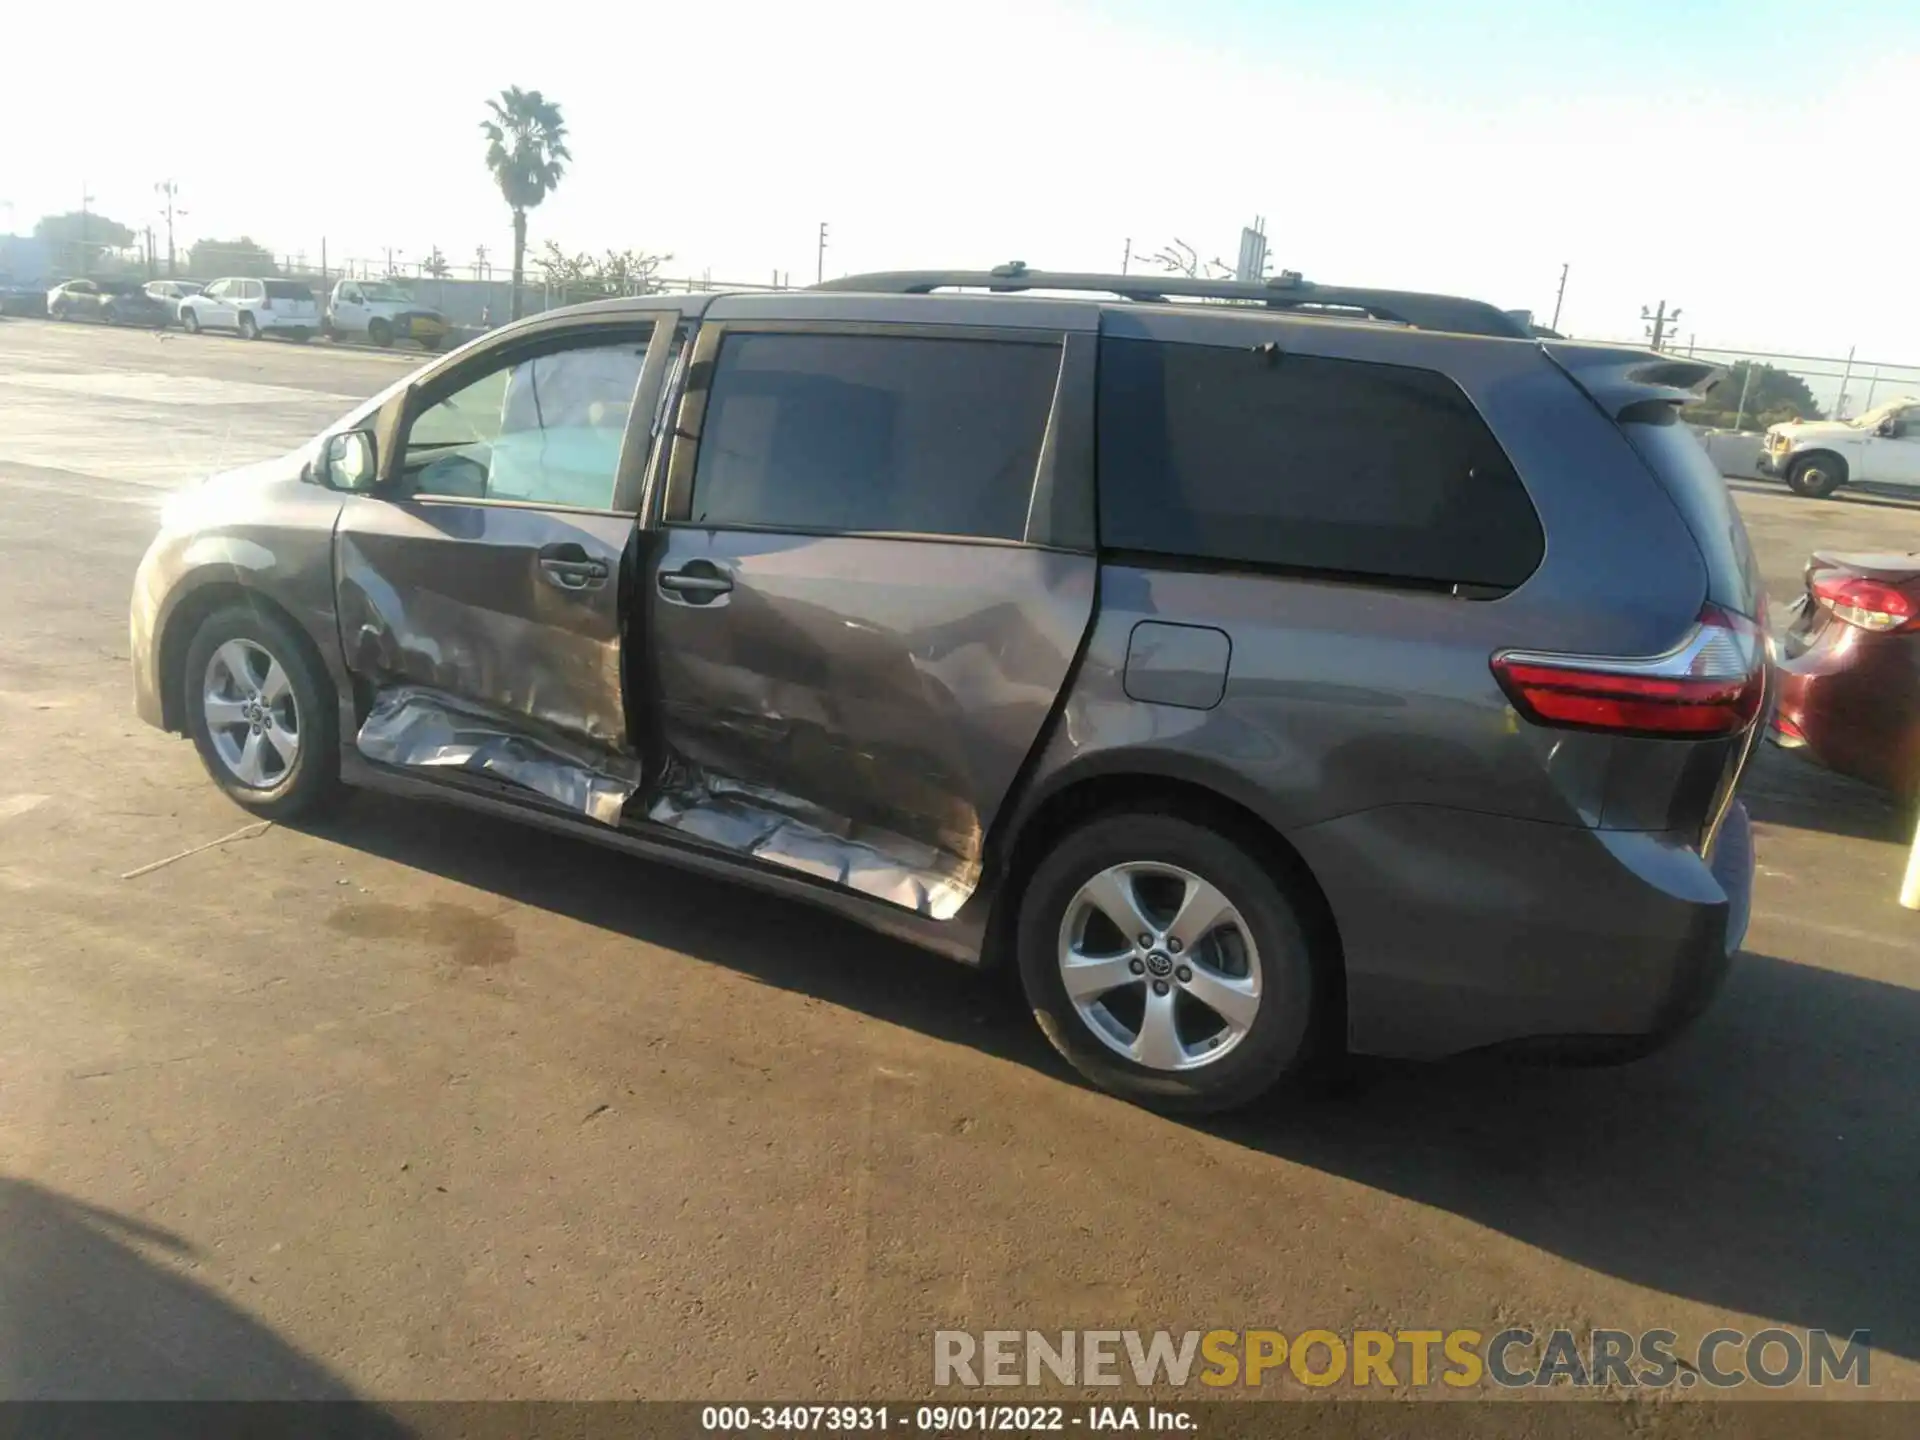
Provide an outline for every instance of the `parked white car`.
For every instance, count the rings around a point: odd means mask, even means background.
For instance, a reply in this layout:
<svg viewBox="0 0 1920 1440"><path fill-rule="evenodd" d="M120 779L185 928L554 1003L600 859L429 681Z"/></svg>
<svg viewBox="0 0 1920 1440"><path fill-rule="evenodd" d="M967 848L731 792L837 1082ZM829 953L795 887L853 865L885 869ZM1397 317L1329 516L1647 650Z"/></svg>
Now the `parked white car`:
<svg viewBox="0 0 1920 1440"><path fill-rule="evenodd" d="M322 332L337 339L365 339L384 348L398 340L411 340L430 351L443 347L448 334L448 324L439 310L417 303L404 289L390 282L344 279L335 285L326 306Z"/></svg>
<svg viewBox="0 0 1920 1440"><path fill-rule="evenodd" d="M1825 497L1845 483L1858 482L1920 488L1920 398L1906 396L1849 421L1793 421L1770 426L1759 461L1762 472L1783 477L1796 493Z"/></svg>
<svg viewBox="0 0 1920 1440"><path fill-rule="evenodd" d="M215 280L202 292L179 301L179 321L190 334L206 330L230 330L249 340L268 333L303 341L319 330L320 314L311 289L306 283L291 280L232 277Z"/></svg>

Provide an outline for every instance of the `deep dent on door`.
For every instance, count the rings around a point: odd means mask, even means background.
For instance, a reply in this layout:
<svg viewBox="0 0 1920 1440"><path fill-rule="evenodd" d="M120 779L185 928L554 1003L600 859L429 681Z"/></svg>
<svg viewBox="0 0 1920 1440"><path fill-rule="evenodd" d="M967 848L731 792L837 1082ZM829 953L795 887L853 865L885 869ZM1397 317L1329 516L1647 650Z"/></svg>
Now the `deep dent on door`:
<svg viewBox="0 0 1920 1440"><path fill-rule="evenodd" d="M614 826L643 779L640 762L624 750L627 723L619 707L620 639L616 628L599 635L567 619L564 594L534 589L530 608L517 595L445 594L429 585L396 585L368 553L359 534L338 534L338 615L348 668L374 684L373 705L356 738L356 749L372 762L408 768L466 770L528 790L598 822ZM516 576L495 576L490 583L514 584Z"/></svg>
<svg viewBox="0 0 1920 1440"><path fill-rule="evenodd" d="M666 564L706 560L733 577L726 614L653 597L653 639L670 763L656 782L647 817L699 841L821 879L942 921L956 914L980 882L985 835L1062 691L1092 612L1096 565L1092 557L1018 548L838 537L809 538L679 531Z"/></svg>

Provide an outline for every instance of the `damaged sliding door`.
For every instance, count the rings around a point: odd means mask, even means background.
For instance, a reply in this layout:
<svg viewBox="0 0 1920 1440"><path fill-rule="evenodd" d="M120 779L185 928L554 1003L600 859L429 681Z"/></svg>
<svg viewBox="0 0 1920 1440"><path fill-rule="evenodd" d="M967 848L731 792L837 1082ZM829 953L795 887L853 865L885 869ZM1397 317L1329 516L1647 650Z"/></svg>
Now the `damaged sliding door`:
<svg viewBox="0 0 1920 1440"><path fill-rule="evenodd" d="M1039 500L1066 445L1048 442L1067 380L1061 332L740 322L703 328L674 444L662 519L645 576L650 654L668 768L650 788L649 818L690 837L942 920L957 913L979 881L985 837L1059 695L1092 615L1097 563L1090 550L1045 535Z"/></svg>
<svg viewBox="0 0 1920 1440"><path fill-rule="evenodd" d="M388 765L476 773L612 825L641 781L626 712L623 646L628 560L648 426L630 424L643 379L664 366L664 349L648 371L656 336L673 328L630 318L624 326L550 332L475 355L414 393L384 448L380 489L346 499L334 536L337 606L346 661L373 699L356 743L365 758Z"/></svg>

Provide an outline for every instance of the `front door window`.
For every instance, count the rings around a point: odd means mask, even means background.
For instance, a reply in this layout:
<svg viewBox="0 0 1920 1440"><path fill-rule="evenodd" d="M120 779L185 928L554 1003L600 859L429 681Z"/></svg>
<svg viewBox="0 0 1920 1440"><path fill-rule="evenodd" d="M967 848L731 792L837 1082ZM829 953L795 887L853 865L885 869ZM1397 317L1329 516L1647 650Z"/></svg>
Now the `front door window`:
<svg viewBox="0 0 1920 1440"><path fill-rule="evenodd" d="M574 348L528 358L485 374L420 413L406 433L401 464L408 494L507 501L596 510L612 508L623 437L649 342L642 337L614 343Z"/></svg>

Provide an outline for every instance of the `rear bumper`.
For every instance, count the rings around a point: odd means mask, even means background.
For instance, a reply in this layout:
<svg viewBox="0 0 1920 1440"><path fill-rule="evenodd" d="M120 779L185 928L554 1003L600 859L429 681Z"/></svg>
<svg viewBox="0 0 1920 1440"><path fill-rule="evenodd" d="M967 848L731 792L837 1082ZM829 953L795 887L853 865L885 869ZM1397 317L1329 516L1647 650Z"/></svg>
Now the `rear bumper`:
<svg viewBox="0 0 1920 1440"><path fill-rule="evenodd" d="M1745 934L1753 884L1752 836L1744 806L1734 802L1709 861L1676 836L1646 831L1606 831L1427 806L1385 806L1290 835L1323 887L1339 927L1346 964L1349 1045L1360 1053L1426 1058L1527 1041L1636 1041L1643 1049L1680 1030L1711 1003Z"/></svg>

